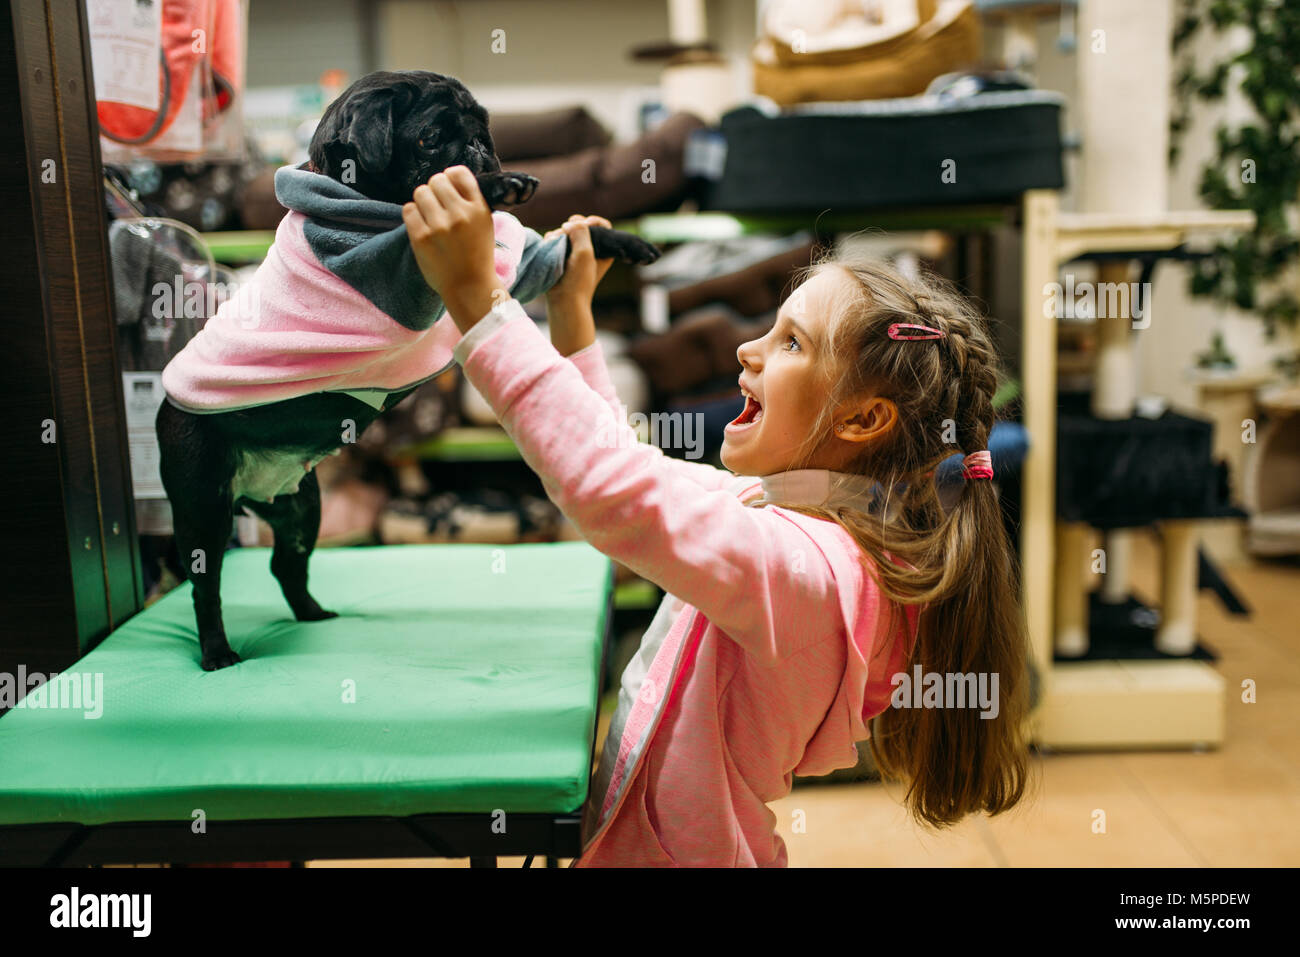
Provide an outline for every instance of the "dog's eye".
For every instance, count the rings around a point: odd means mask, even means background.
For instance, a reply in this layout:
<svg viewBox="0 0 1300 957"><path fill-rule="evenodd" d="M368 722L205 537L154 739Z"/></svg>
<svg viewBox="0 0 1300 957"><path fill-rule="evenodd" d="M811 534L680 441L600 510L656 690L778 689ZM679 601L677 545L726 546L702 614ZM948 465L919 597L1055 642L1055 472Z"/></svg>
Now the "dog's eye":
<svg viewBox="0 0 1300 957"><path fill-rule="evenodd" d="M436 134L430 134L419 139L418 142L419 146L427 150L434 150L437 146L437 138Z"/></svg>

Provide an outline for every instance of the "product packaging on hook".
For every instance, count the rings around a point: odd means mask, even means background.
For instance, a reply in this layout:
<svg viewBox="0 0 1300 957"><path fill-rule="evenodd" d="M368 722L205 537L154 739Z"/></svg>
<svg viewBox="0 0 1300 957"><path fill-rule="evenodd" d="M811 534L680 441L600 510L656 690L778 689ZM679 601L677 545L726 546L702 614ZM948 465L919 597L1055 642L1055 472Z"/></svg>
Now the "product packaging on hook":
<svg viewBox="0 0 1300 957"><path fill-rule="evenodd" d="M158 163L240 161L244 154L242 113L247 39L247 0L86 0L103 162L120 164L144 157Z"/></svg>

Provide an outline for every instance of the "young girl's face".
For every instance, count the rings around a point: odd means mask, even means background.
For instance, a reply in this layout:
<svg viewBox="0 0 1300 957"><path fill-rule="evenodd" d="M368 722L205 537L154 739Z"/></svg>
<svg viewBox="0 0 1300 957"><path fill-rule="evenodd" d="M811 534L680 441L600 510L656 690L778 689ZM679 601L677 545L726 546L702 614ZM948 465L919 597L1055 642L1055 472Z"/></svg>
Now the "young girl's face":
<svg viewBox="0 0 1300 957"><path fill-rule="evenodd" d="M762 476L801 466L835 468L834 461L798 463L826 405L829 388L839 368L831 349L828 318L835 298L849 280L839 269L822 269L793 292L780 309L774 326L764 337L743 344L736 352L743 368L738 382L747 398L745 410L725 428L721 457L724 465L736 474Z"/></svg>

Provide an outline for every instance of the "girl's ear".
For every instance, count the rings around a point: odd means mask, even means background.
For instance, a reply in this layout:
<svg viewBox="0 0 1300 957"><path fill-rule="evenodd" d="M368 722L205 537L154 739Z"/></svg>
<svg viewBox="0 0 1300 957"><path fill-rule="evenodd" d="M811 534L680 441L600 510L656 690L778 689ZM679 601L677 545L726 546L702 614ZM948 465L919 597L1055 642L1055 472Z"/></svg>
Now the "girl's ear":
<svg viewBox="0 0 1300 957"><path fill-rule="evenodd" d="M850 409L848 417L841 417L834 428L836 437L847 441L860 443L878 440L888 436L898 424L898 410L892 399L876 396L866 400L854 409Z"/></svg>

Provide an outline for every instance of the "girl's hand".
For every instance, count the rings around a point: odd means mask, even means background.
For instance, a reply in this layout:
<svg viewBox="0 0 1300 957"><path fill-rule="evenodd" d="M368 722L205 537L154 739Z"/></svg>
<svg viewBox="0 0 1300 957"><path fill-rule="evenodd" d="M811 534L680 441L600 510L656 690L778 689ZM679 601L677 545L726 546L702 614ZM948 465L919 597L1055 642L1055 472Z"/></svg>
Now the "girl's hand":
<svg viewBox="0 0 1300 957"><path fill-rule="evenodd" d="M551 239L562 234L568 237L570 252L562 278L546 295L548 322L552 343L561 355L568 356L594 341L595 331L591 308L591 300L596 287L614 260L595 258L588 227L592 224L612 228L609 221L599 216L582 216L575 214L560 228L546 233L544 239Z"/></svg>
<svg viewBox="0 0 1300 957"><path fill-rule="evenodd" d="M403 205L403 216L417 264L426 281L441 297L458 328L465 333L509 293L496 275L494 258L495 238L491 212L483 198L473 174L464 166L455 166L435 175L414 191L413 201Z"/></svg>
<svg viewBox="0 0 1300 957"><path fill-rule="evenodd" d="M596 287L612 264L613 258L599 260L595 258L588 227L594 225L613 228L608 220L598 216L582 216L575 214L559 228L546 233L544 238L551 239L562 233L568 237L570 250L564 273L560 280L547 294L548 303L590 302Z"/></svg>

